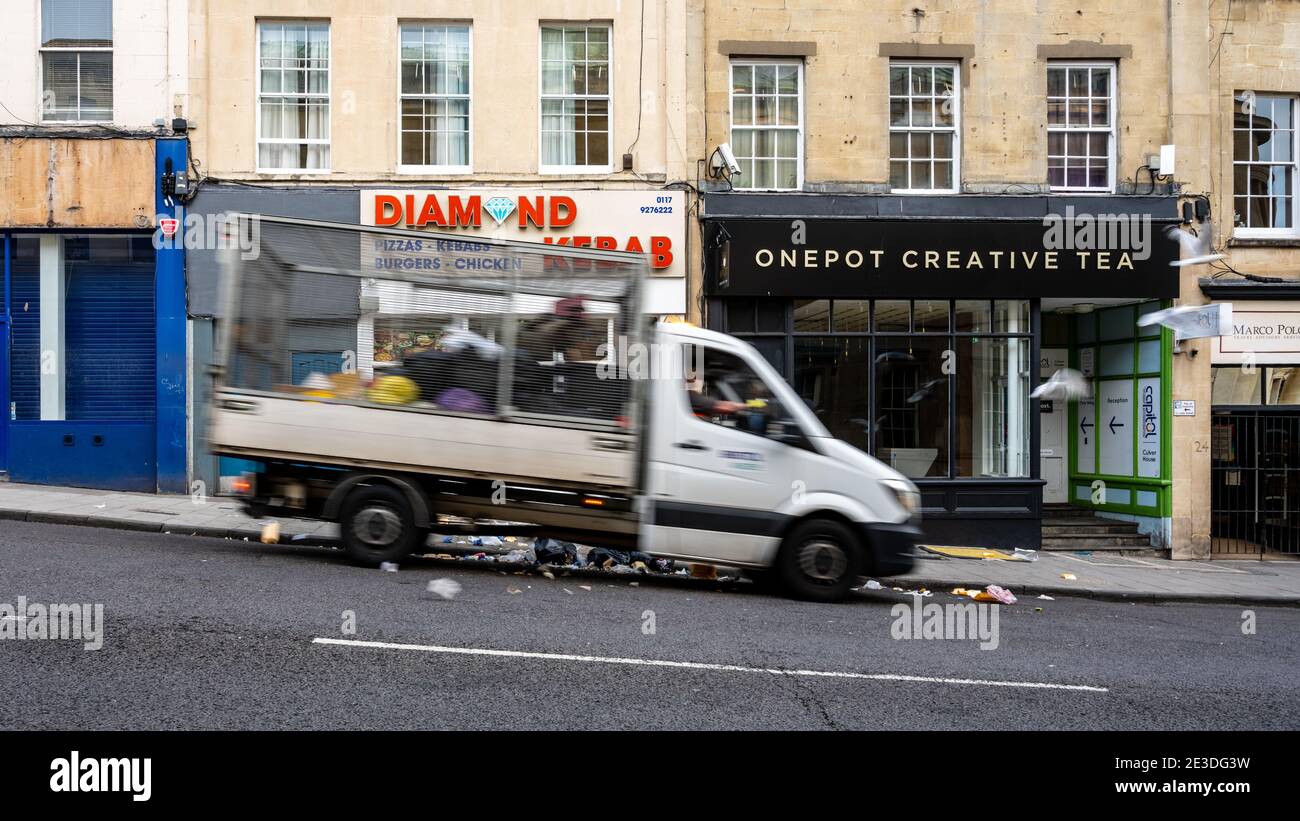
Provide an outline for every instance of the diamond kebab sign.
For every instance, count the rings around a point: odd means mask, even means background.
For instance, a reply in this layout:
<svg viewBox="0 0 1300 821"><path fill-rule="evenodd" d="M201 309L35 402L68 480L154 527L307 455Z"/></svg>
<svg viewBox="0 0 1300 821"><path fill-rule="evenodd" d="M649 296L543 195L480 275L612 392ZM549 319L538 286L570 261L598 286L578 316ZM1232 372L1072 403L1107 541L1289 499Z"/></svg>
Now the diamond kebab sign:
<svg viewBox="0 0 1300 821"><path fill-rule="evenodd" d="M362 223L373 226L418 229L475 236L624 251L646 255L655 275L685 277L685 192L668 190L617 191L603 190L578 191L501 189L419 190L362 190L360 208Z"/></svg>

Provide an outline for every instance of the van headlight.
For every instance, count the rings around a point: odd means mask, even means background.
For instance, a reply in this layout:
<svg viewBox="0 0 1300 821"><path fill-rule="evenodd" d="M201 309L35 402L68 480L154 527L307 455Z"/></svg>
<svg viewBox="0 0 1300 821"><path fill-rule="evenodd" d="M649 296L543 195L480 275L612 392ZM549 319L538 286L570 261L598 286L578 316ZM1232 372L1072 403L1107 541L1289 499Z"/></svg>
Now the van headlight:
<svg viewBox="0 0 1300 821"><path fill-rule="evenodd" d="M914 516L919 513L921 500L919 492L913 484L904 480L894 479L885 479L881 481L909 516Z"/></svg>

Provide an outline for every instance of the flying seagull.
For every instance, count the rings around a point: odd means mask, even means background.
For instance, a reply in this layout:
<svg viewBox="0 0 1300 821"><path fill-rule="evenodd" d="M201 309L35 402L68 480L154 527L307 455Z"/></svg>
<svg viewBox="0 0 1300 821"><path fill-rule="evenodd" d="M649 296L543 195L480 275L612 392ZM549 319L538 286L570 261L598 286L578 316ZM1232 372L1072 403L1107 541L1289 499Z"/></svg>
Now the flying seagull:
<svg viewBox="0 0 1300 821"><path fill-rule="evenodd" d="M1068 368L1063 368L1058 370L1045 382L1040 385L1030 394L1031 398L1040 399L1054 399L1066 400L1084 398L1088 397L1091 392L1090 382L1078 371Z"/></svg>
<svg viewBox="0 0 1300 821"><path fill-rule="evenodd" d="M1179 242L1182 252L1182 258L1171 262L1170 266L1179 267L1206 263L1225 258L1225 254L1217 254L1213 252L1213 225L1209 223L1204 223L1199 232L1181 230L1177 225L1171 225L1166 230L1166 234Z"/></svg>

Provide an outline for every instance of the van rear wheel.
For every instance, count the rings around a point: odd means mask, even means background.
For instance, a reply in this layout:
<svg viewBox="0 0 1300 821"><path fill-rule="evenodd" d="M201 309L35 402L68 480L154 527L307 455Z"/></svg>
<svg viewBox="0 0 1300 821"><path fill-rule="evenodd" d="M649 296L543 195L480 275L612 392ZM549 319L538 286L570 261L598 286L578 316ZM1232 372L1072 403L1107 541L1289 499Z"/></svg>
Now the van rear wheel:
<svg viewBox="0 0 1300 821"><path fill-rule="evenodd" d="M377 566L385 562L395 562L410 555L419 542L422 532L415 524L413 511L405 495L394 487L383 485L366 485L353 490L344 502L339 520L342 538L347 554L357 563L368 566Z"/></svg>
<svg viewBox="0 0 1300 821"><path fill-rule="evenodd" d="M776 571L787 592L794 597L811 601L832 602L844 598L855 583L861 571L861 553L859 541L853 532L841 522L825 519L815 519L797 525L784 540L777 557Z"/></svg>

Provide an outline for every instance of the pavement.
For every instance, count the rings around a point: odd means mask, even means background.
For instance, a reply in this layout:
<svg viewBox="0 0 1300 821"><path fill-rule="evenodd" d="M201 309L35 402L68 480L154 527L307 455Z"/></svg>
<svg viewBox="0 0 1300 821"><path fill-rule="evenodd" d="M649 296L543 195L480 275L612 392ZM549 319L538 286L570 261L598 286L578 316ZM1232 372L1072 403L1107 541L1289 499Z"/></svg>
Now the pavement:
<svg viewBox="0 0 1300 821"><path fill-rule="evenodd" d="M1300 606L1300 561L1219 560L1199 562L1118 556L1097 551L1059 552L1038 551L1036 562L953 558L922 554L911 574L881 581L887 587L941 591L997 584L1021 596L1073 596L1122 601L1220 603L1226 604ZM168 534L215 537L241 541L259 541L264 521L248 517L237 500L223 497L142 494L0 482L0 519L79 525ZM337 524L284 518L281 522L281 542L300 546L337 544ZM469 545L462 537L450 548L435 543L431 549L452 552Z"/></svg>
<svg viewBox="0 0 1300 821"><path fill-rule="evenodd" d="M977 639L902 633L913 597L889 591L859 591L841 604L796 602L747 586L610 575L602 580L409 559L396 573L355 567L334 549L8 520L0 525L0 606L39 603L102 603L102 647L88 650L80 639L38 640L0 637L5 696L0 702L0 729L932 729L980 732L1007 729L1299 729L1300 715L1294 661L1300 654L1300 608L1102 602L1074 597L985 608L997 641L985 650ZM459 583L460 594L445 600L425 590L435 578ZM924 600L926 607L960 601L942 592Z"/></svg>

